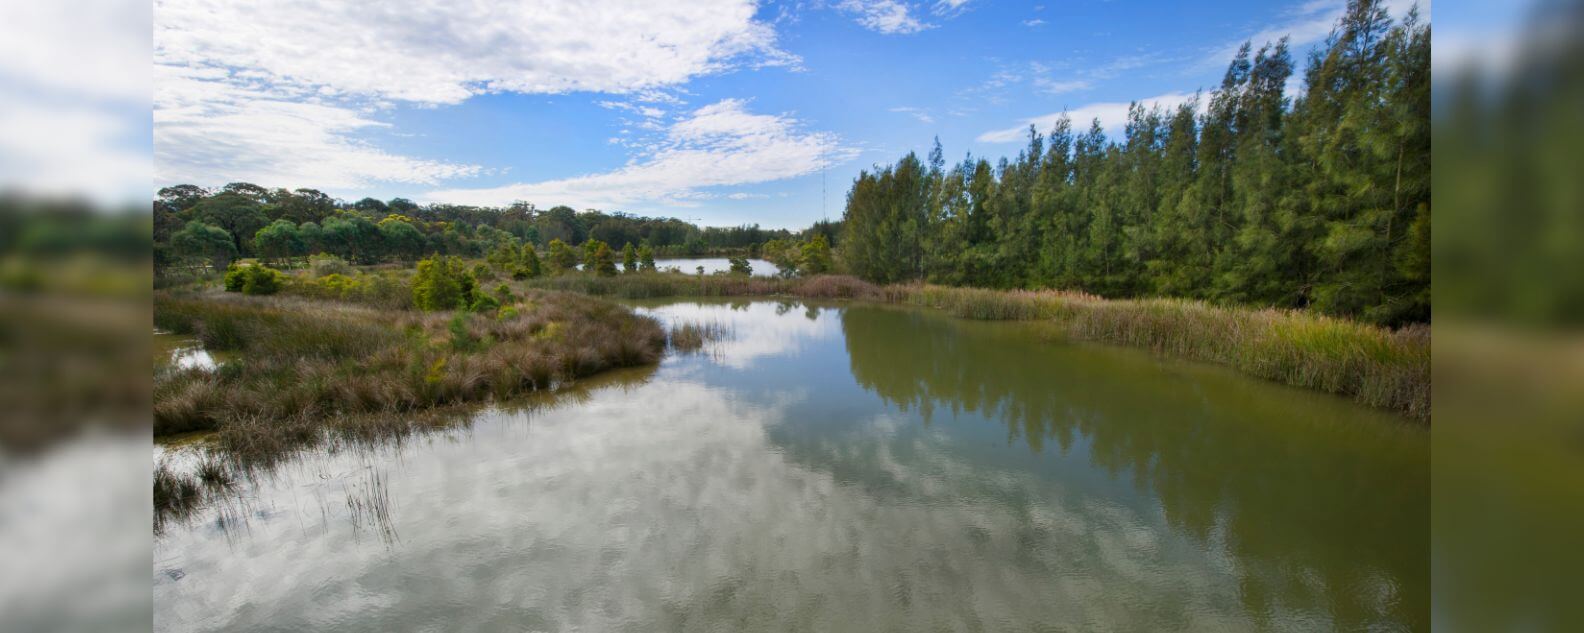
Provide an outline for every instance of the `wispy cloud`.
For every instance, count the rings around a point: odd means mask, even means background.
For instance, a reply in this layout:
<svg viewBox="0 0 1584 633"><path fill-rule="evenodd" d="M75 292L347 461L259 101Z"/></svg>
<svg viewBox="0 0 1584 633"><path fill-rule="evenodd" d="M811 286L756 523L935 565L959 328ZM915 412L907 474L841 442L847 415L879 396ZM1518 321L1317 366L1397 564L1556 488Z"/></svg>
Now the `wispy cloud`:
<svg viewBox="0 0 1584 633"><path fill-rule="evenodd" d="M891 112L908 114L922 123L929 124L936 122L934 117L926 110L917 107L907 106L889 108Z"/></svg>
<svg viewBox="0 0 1584 633"><path fill-rule="evenodd" d="M219 0L155 0L154 21L156 181L213 184L247 176L269 186L359 187L375 181L430 182L480 173L478 167L394 155L365 141L367 132L382 127L379 111L394 105L444 106L487 92L560 93L579 91L627 95L631 112L652 120L664 114L658 104L678 102L671 90L696 77L743 66L796 65L799 59L777 48L773 27L757 20L754 0L705 0L683 3L658 3L645 0L548 0L526 4L491 4L487 8L442 0L420 0L396 6L326 0L266 0L249 4Z"/></svg>
<svg viewBox="0 0 1584 633"><path fill-rule="evenodd" d="M834 5L837 9L853 15L858 23L866 28L884 34L909 34L933 28L937 26L918 17L926 12L946 21L967 11L973 0L937 0L926 9L924 4L900 0L842 0Z"/></svg>
<svg viewBox="0 0 1584 633"><path fill-rule="evenodd" d="M1346 13L1346 0L1308 0L1285 11L1285 19L1279 23L1268 26L1245 37L1217 46L1211 50L1194 65L1195 70L1202 71L1227 67L1244 41L1251 42L1256 48L1268 42L1273 43L1284 37L1288 37L1290 45L1297 46L1313 44L1326 38L1338 20ZM1417 3L1421 11L1428 12L1431 4L1430 0L1385 0L1383 4L1390 15L1401 18Z"/></svg>
<svg viewBox="0 0 1584 633"><path fill-rule="evenodd" d="M866 28L884 34L906 34L918 32L933 27L914 16L909 4L897 0L843 0L837 6L841 10L855 15L857 22Z"/></svg>
<svg viewBox="0 0 1584 633"><path fill-rule="evenodd" d="M1027 27L1037 27L1045 24L1046 22L1042 19L1035 18L1037 19L1022 20L1022 24Z"/></svg>
<svg viewBox="0 0 1584 633"><path fill-rule="evenodd" d="M787 115L752 114L743 100L728 99L695 110L669 127L664 138L653 144L626 165L613 171L560 179L487 188L437 190L424 195L424 200L486 205L504 204L519 200L586 207L616 209L646 204L688 206L715 195L707 188L760 183L802 176L853 158L857 153L832 133L805 131L799 121Z"/></svg>
<svg viewBox="0 0 1584 633"><path fill-rule="evenodd" d="M311 186L332 189L356 189L372 180L426 184L479 174L481 167L400 156L355 139L356 132L387 127L364 110L344 105L278 95L252 86L223 71L204 71L172 66L158 66L154 110L155 182L162 183L186 182L211 185L240 180L275 186Z"/></svg>
<svg viewBox="0 0 1584 633"><path fill-rule="evenodd" d="M1050 130L1064 114L1070 118L1076 130L1086 130L1092 121L1098 120L1102 128L1113 134L1125 124L1130 103L1124 102L1098 102L1064 111L1060 111L1024 119L1016 126L985 132L975 139L980 142L993 143L1017 142L1025 139L1030 124L1042 133ZM1170 110L1194 99L1194 94L1175 92L1138 100L1146 108L1158 107Z"/></svg>

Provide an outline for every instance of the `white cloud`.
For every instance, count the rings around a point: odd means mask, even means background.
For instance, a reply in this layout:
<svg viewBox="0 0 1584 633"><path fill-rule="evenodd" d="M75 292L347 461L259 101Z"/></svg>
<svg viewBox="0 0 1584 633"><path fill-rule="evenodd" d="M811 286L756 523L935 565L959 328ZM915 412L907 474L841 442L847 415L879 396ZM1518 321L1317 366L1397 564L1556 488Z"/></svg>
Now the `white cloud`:
<svg viewBox="0 0 1584 633"><path fill-rule="evenodd" d="M906 34L918 32L933 27L913 16L909 5L898 0L843 0L837 6L842 10L856 15L856 20L864 27L883 34Z"/></svg>
<svg viewBox="0 0 1584 633"><path fill-rule="evenodd" d="M624 93L670 86L741 63L784 64L796 59L776 48L773 28L753 19L758 6L750 0L704 0L693 2L653 2L649 0L556 0L486 3L419 0L391 5L333 0L271 0L244 3L225 0L159 0L155 1L155 63L252 69L275 83L324 87L336 94L364 95L426 103L454 103L485 92L560 93L574 91Z"/></svg>
<svg viewBox="0 0 1584 633"><path fill-rule="evenodd" d="M88 98L145 101L149 94L149 75L147 62L150 49L147 31L134 26L149 20L149 5L115 0L58 0L47 2L7 2L0 6L0 20L7 26L5 36L0 39L0 72L38 85Z"/></svg>
<svg viewBox="0 0 1584 633"><path fill-rule="evenodd" d="M613 209L648 203L672 206L688 206L713 195L703 190L710 187L753 184L801 176L852 158L856 153L831 133L803 131L799 122L788 116L749 113L745 100L728 99L695 110L671 126L662 140L645 149L640 157L613 171L569 178L488 188L437 190L422 196L427 201L498 206L522 199L546 205L565 204L579 208Z"/></svg>
<svg viewBox="0 0 1584 633"><path fill-rule="evenodd" d="M934 123L935 119L928 111L920 108L907 106L889 108L891 112L908 114L922 123L929 124Z"/></svg>
<svg viewBox="0 0 1584 633"><path fill-rule="evenodd" d="M128 145L127 138L138 133L139 126L123 115L87 104L70 105L31 103L26 100L0 99L0 186L20 188L34 194L75 196L84 195L101 202L112 203L139 199L148 184L149 164L146 149Z"/></svg>
<svg viewBox="0 0 1584 633"><path fill-rule="evenodd" d="M1086 131L1093 120L1098 119L1103 129L1113 133L1125 124L1130 103L1125 102L1102 102L1090 104L1074 109L1023 119L1018 126L986 132L976 138L978 142L995 143L1017 142L1026 138L1028 127L1033 124L1040 133L1048 132L1065 113L1071 119L1074 130L1078 132ZM1160 107L1169 110L1193 99L1195 95L1175 92L1138 100L1146 108Z"/></svg>
<svg viewBox="0 0 1584 633"><path fill-rule="evenodd" d="M158 67L154 110L155 182L164 184L183 182L212 185L244 180L267 186L309 186L328 189L357 189L372 180L432 184L445 179L476 175L480 167L409 158L383 151L350 135L361 130L386 126L354 108L290 95L276 95L224 73L166 66Z"/></svg>
<svg viewBox="0 0 1584 633"><path fill-rule="evenodd" d="M937 0L932 7L932 12L938 15L949 17L953 17L960 14L965 11L972 0Z"/></svg>
<svg viewBox="0 0 1584 633"><path fill-rule="evenodd" d="M150 46L147 30L137 26L149 22L150 6L116 0L63 0L48 2L0 2L0 23L5 24L5 36L0 38L0 188L57 196L84 196L106 205L147 199L149 164L147 133Z"/></svg>
<svg viewBox="0 0 1584 633"><path fill-rule="evenodd" d="M1021 23L1027 27L1037 27L1045 24L1044 20L1036 18L1036 19L1025 20Z"/></svg>
<svg viewBox="0 0 1584 633"><path fill-rule="evenodd" d="M395 104L448 105L490 92L555 93L582 91L629 95L623 108L652 121L666 113L654 104L681 103L673 92L692 78L741 66L796 65L797 58L776 48L774 29L756 20L754 0L705 0L683 3L658 3L647 0L554 0L488 4L427 0L391 5L323 0L269 0L247 3L218 0L155 0L154 22L156 182L218 183L245 178L269 186L363 187L374 181L426 183L478 174L481 168L397 155L372 145L361 135L386 125L374 115Z"/></svg>
<svg viewBox="0 0 1584 633"><path fill-rule="evenodd" d="M1055 80L1044 77L1039 77L1034 80L1034 86L1044 94L1056 95L1091 89L1093 85L1089 80L1067 80L1063 81Z"/></svg>

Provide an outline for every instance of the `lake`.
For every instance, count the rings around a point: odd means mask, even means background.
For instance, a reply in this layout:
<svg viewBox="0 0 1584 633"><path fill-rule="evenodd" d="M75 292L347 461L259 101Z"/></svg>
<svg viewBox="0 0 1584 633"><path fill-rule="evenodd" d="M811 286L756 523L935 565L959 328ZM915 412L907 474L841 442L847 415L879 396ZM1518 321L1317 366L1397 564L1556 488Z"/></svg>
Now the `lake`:
<svg viewBox="0 0 1584 633"><path fill-rule="evenodd" d="M1429 626L1429 430L1338 398L1254 380L1220 368L1166 361L1137 350L1061 342L1038 324L962 321L934 312L879 305L746 301L635 303L663 321L719 324L729 335L695 353L670 355L657 367L612 372L560 392L484 410L464 425L371 448L311 453L237 485L236 494L156 536L152 582L157 630L890 631L957 630L1427 630ZM185 444L155 449L185 458L196 450Z"/></svg>
<svg viewBox="0 0 1584 633"><path fill-rule="evenodd" d="M656 269L663 271L673 267L685 273L695 273L698 267L703 266L705 274L712 274L718 272L726 272L730 270L730 261L726 258L677 258L673 259L656 259ZM773 276L778 274L778 269L774 264L766 260L753 258L748 260L754 276Z"/></svg>

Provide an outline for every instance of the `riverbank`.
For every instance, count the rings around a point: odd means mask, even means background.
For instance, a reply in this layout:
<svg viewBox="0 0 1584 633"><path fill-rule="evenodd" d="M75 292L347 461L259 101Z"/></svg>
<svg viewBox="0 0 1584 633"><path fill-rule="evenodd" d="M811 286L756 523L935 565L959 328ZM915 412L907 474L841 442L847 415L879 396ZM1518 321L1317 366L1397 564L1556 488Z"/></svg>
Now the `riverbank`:
<svg viewBox="0 0 1584 633"><path fill-rule="evenodd" d="M830 275L791 279L654 273L607 277L571 275L530 280L529 287L625 298L650 298L680 296L791 296L803 298L868 300L940 309L960 318L991 320L1043 320L1058 324L1060 333L1072 339L1144 347L1165 357L1224 365L1256 377L1351 398L1361 404L1391 410L1411 419L1429 422L1431 392L1430 327L1418 326L1394 330L1300 311L1217 306L1202 301L1169 299L1109 300L1086 294L1056 291L1003 291L923 285L876 286L851 277Z"/></svg>
<svg viewBox="0 0 1584 633"><path fill-rule="evenodd" d="M216 431L220 446L238 455L269 455L314 439L324 427L337 424L358 435L391 434L420 423L418 414L442 406L482 401L546 389L611 368L654 364L663 350L667 335L656 321L606 301L570 293L530 290L511 301L511 313L421 312L299 297L252 297L216 292L158 293L154 302L155 326L165 331L196 337L208 351L235 352L234 358L216 368L168 367L156 371L154 383L154 432L156 436L203 430Z"/></svg>

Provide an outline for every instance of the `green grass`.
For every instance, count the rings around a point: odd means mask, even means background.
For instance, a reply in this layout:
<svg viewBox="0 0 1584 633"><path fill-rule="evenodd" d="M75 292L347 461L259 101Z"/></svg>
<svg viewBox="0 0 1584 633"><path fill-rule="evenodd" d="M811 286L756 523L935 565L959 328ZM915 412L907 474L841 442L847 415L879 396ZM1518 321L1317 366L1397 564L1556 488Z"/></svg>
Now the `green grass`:
<svg viewBox="0 0 1584 633"><path fill-rule="evenodd" d="M1072 339L1143 347L1165 357L1220 364L1260 378L1349 397L1365 405L1392 410L1411 418L1428 421L1431 413L1430 327L1417 326L1396 330L1300 311L1221 306L1201 301L1165 298L1126 300L1109 300L1081 293L1057 291L1004 291L924 285L875 286L850 277L831 275L792 279L648 273L604 278L579 274L531 280L529 286L628 298L679 296L783 296L854 299L905 304L942 310L957 317L984 320L1050 321L1059 324L1062 334Z"/></svg>

